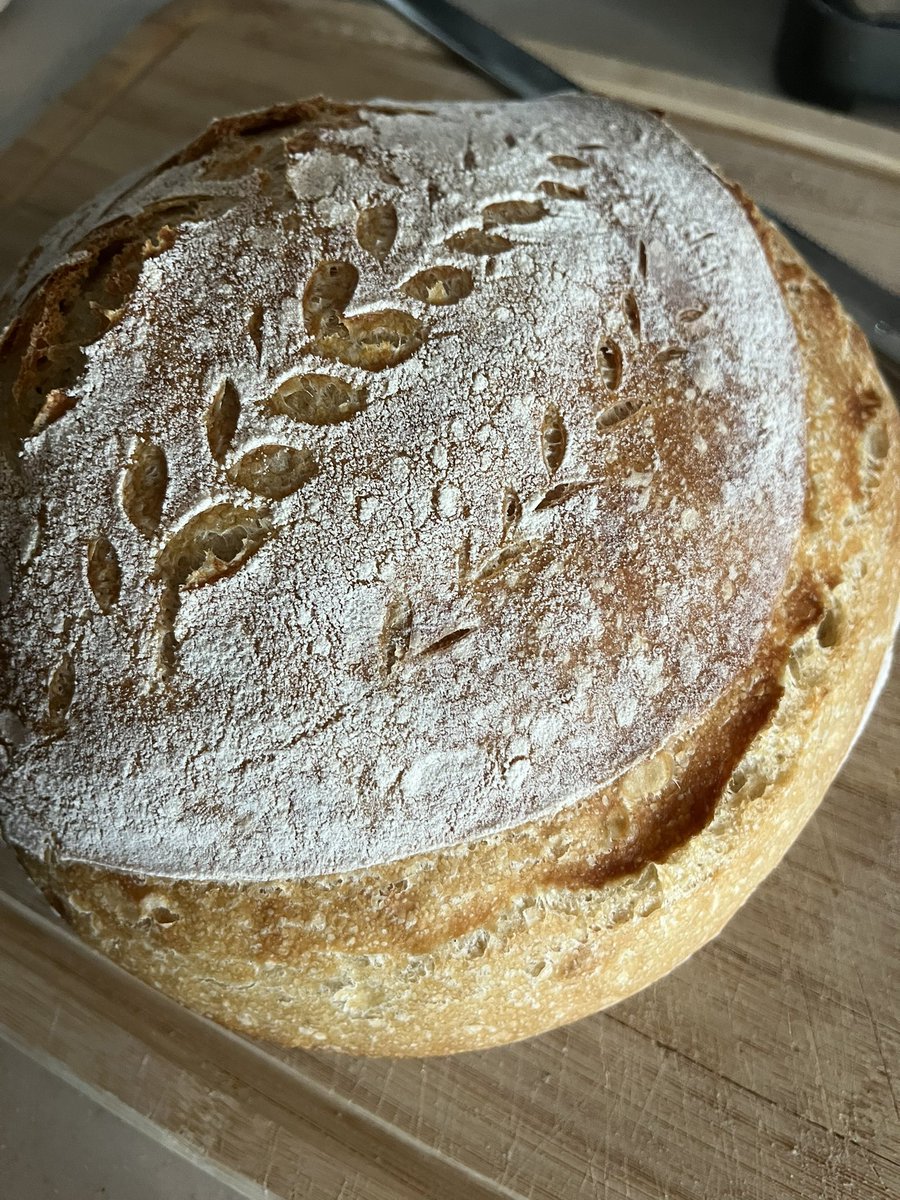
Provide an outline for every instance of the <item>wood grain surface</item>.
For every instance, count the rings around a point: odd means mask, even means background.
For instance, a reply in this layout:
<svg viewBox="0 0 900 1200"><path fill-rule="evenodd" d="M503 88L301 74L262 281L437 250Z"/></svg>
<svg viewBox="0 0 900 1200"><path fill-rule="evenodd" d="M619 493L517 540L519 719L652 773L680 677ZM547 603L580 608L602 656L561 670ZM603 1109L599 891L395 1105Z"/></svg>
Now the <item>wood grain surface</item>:
<svg viewBox="0 0 900 1200"><path fill-rule="evenodd" d="M77 942L35 894L10 853L0 852L0 1034L251 1196L341 1200L481 1198L736 1200L890 1200L900 1194L900 1020L897 1012L900 936L900 671L895 669L872 719L826 801L789 854L718 939L663 981L610 1011L520 1045L437 1061L354 1060L327 1053L285 1052L231 1035L140 984ZM165 153L216 114L321 91L339 97L464 98L495 95L492 88L378 8L344 1L242 4L234 0L176 0L136 31L0 158L0 275L4 275L56 219L121 174ZM900 286L900 136L843 118L579 52L541 46L539 52L586 86L667 110L678 127L761 200L895 288Z"/></svg>

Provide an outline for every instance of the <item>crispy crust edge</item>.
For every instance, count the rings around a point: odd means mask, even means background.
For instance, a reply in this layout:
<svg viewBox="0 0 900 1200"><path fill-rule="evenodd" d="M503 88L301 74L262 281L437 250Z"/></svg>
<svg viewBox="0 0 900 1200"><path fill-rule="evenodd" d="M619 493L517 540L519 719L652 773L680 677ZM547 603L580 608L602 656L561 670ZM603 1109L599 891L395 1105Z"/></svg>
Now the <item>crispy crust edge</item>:
<svg viewBox="0 0 900 1200"><path fill-rule="evenodd" d="M808 482L804 522L778 613L751 672L692 732L631 769L600 795L566 813L459 847L345 875L257 884L176 881L21 854L23 864L54 906L86 941L147 982L228 1027L291 1046L316 1046L369 1055L435 1055L486 1047L525 1038L607 1007L660 978L714 936L777 863L811 816L852 745L891 647L900 592L900 420L865 340L824 286L738 189L733 189L754 225L794 322L807 378ZM225 120L183 153L206 153L235 128ZM296 118L296 105L275 112L276 123ZM680 792L693 798L687 809L672 800Z"/></svg>

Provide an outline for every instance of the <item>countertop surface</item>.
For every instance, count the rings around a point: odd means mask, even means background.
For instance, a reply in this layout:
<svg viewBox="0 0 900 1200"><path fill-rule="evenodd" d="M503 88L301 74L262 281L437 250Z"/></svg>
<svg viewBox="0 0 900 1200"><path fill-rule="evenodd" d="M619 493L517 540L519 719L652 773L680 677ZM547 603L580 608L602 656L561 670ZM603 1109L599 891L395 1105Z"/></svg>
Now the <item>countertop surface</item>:
<svg viewBox="0 0 900 1200"><path fill-rule="evenodd" d="M752 5L736 0L594 0L469 0L462 6L512 37L533 37L596 50L609 55L757 91L774 90L770 61L785 0L755 0ZM163 6L160 0L12 0L0 16L0 146L18 136L49 102L83 76L98 59L144 17Z"/></svg>
<svg viewBox="0 0 900 1200"><path fill-rule="evenodd" d="M148 1137L14 1049L0 1042L0 1176L4 1200L92 1200L96 1197L122 1197L131 1200L226 1200L239 1194ZM469 0L467 8L513 36L544 38L760 92L775 90L769 65L783 0L757 0L753 5L719 0L684 0L676 6L664 0L559 0L550 6L543 0ZM160 6L155 0L14 0L0 15L0 146L14 140L57 95L74 83L136 23Z"/></svg>

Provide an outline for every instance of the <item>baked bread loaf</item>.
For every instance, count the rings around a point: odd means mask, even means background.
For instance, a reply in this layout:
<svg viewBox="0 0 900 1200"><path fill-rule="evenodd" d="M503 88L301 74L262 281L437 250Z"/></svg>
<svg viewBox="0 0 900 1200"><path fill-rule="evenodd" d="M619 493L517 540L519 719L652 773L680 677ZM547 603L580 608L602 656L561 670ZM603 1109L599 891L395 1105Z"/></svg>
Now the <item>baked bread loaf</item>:
<svg viewBox="0 0 900 1200"><path fill-rule="evenodd" d="M900 593L900 429L862 334L759 212L659 119L601 98L567 97L508 104L356 105L314 100L220 121L171 160L77 212L23 266L3 304L1 478L3 832L53 904L84 938L143 979L230 1027L286 1043L372 1054L440 1054L520 1039L613 1003L664 974L717 932L792 843L842 762L885 672Z"/></svg>

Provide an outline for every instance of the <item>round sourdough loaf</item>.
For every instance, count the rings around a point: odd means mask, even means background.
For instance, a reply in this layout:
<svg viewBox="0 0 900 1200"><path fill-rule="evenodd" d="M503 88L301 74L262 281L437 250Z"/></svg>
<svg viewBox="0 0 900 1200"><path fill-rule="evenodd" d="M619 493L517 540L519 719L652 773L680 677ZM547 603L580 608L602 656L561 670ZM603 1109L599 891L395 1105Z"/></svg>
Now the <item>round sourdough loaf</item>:
<svg viewBox="0 0 900 1200"><path fill-rule="evenodd" d="M315 100L219 121L177 156L74 214L23 266L4 303L1 481L3 832L52 902L81 935L138 976L227 1025L280 1041L374 1054L439 1054L522 1038L610 1004L656 979L713 936L792 843L845 756L886 666L900 587L899 420L861 334L760 213L659 119L600 98L574 96L510 104L354 105Z"/></svg>

